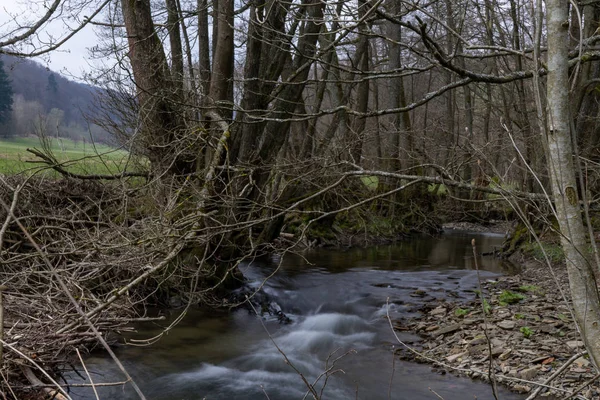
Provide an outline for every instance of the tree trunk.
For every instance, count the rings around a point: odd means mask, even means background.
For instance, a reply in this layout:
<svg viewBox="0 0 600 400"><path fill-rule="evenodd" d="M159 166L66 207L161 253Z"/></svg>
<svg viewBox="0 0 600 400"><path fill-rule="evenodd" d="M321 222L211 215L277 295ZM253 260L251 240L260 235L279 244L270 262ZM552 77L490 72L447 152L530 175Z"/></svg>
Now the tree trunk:
<svg viewBox="0 0 600 400"><path fill-rule="evenodd" d="M179 14L177 4L177 0L166 0L167 16L167 29L168 29L171 58L171 75L175 85L175 89L180 99L183 97L184 71L183 52L179 20Z"/></svg>
<svg viewBox="0 0 600 400"><path fill-rule="evenodd" d="M208 32L209 28L208 19L208 0L198 0L198 47L199 55L198 64L200 85L203 95L208 95L210 84L210 63L209 36Z"/></svg>
<svg viewBox="0 0 600 400"><path fill-rule="evenodd" d="M316 52L316 44L323 17L323 4L316 0L306 0L302 3L306 9L306 18L297 47L297 52L292 63L293 72L287 83L279 93L273 107L272 115L277 119L268 121L264 129L263 136L259 142L256 162L261 166L272 162L287 138L291 121L292 113L302 94L311 68L307 63L312 63L312 58Z"/></svg>
<svg viewBox="0 0 600 400"><path fill-rule="evenodd" d="M230 159L235 161L248 162L256 155L260 138L266 122L260 122L252 116L256 113L258 117L263 115L262 110L269 109L269 104L274 99L270 95L277 85L279 79L289 54L289 41L285 38L294 36L299 20L295 20L287 33L285 21L289 11L289 3L282 3L275 0L264 1L260 0L251 6L246 51L244 75L244 93L241 103L242 112L238 113L236 119L236 133L233 137L229 154ZM266 19L267 24L261 23ZM270 28L265 30L265 25Z"/></svg>
<svg viewBox="0 0 600 400"><path fill-rule="evenodd" d="M574 312L579 327L591 359L596 366L600 365L600 299L593 268L586 256L587 248L585 229L583 224L577 191L570 126L570 114L568 52L568 0L547 0L548 60L548 70L547 93L549 114L547 135L548 151L548 168L550 172L555 209L561 233L561 242L565 255Z"/></svg>
<svg viewBox="0 0 600 400"><path fill-rule="evenodd" d="M445 133L444 131L440 143L443 148L441 160L444 164L451 162L454 157L456 141L455 140L455 117L454 113L455 107L455 92L451 90L447 92L445 97L446 113L445 119L446 121ZM446 12L446 23L450 26L455 26L454 21L452 1L450 0L445 0ZM449 55L453 54L454 46L454 36L449 32L447 33L446 52ZM453 80L453 75L451 71L448 70L444 72L446 85L450 85Z"/></svg>
<svg viewBox="0 0 600 400"><path fill-rule="evenodd" d="M221 115L229 120L232 116L232 105L233 101L231 88L230 87L233 83L234 51L234 33L233 29L234 17L234 9L233 0L219 0L216 14L218 18L218 25L217 34L213 39L216 43L214 54L209 94L212 100L218 103L226 102L228 104L219 108Z"/></svg>
<svg viewBox="0 0 600 400"><path fill-rule="evenodd" d="M174 85L171 79L166 57L161 43L155 31L151 15L151 9L149 0L125 0L121 2L129 47L129 56L136 85L139 108L139 114L138 118L142 147L146 149L152 168L156 173L161 174L167 170L172 173L179 174L189 172L189 163L180 157L182 153L172 147L175 139L183 127L182 117L173 98L174 94L172 89Z"/></svg>
<svg viewBox="0 0 600 400"><path fill-rule="evenodd" d="M411 166L411 154L413 145L412 141L411 124L409 112L404 112L393 115L392 147L390 156L391 170L396 171ZM402 39L401 30L401 26L391 22L387 22L387 33L391 40L389 44L389 58L388 65L389 69L392 74L401 74L402 62L401 47L400 43ZM406 106L406 97L403 77L398 77L390 78L389 108L398 108ZM394 1L391 5L390 10L394 15L399 15L401 11L400 4Z"/></svg>
<svg viewBox="0 0 600 400"><path fill-rule="evenodd" d="M361 80L357 87L356 112L363 114L367 113L369 100L369 81L366 74L369 69L369 61L368 40L366 36L360 38L360 46L364 48L363 53L359 67L361 72L359 76ZM350 130L349 143L353 143L350 147L350 157L352 162L360 166L362 156L366 122L366 117L358 115L354 117L352 121L352 126Z"/></svg>

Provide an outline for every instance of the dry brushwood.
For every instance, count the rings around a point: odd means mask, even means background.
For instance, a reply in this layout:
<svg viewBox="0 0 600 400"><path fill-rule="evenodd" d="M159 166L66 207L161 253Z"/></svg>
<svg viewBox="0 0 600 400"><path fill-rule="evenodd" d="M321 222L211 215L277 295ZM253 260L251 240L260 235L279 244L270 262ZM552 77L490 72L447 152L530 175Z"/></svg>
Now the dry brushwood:
<svg viewBox="0 0 600 400"><path fill-rule="evenodd" d="M119 185L67 179L52 180L17 177L4 177L0 186L0 218L5 228L0 231L0 282L8 288L4 292L4 341L12 347L5 347L2 370L7 378L0 383L2 393L16 392L18 397L31 388L40 387L39 381L32 384L34 375L42 369L55 377L77 348L87 349L97 344L97 339L76 310L68 295L75 299L82 312L98 311L87 316L104 337L136 319L149 317L135 314L136 305L166 299L171 291L194 302L212 299L200 286L195 293L190 292L190 283L201 274L209 275L213 269L200 270L191 263L177 262L181 250L188 244L182 230L173 227L173 219L164 213L165 207L159 212L147 199L145 189L125 190ZM47 266L52 266L68 289L69 295L61 287ZM41 249L43 256L34 247L33 241Z"/></svg>

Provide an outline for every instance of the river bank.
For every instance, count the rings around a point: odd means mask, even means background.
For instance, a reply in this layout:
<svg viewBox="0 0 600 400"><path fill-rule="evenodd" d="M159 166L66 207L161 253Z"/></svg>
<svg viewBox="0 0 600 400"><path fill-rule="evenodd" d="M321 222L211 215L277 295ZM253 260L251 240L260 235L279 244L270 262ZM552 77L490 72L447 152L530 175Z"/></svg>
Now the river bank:
<svg viewBox="0 0 600 400"><path fill-rule="evenodd" d="M538 398L565 399L579 394L581 399L596 399L600 397L600 388L599 384L589 385L596 376L596 372L585 354L583 345L565 301L568 297L568 280L564 264L555 264L552 269L541 262L525 256L513 256L513 261L522 265L522 271L515 275L483 280L481 284L483 296L483 303L476 289L469 301L441 301L425 303L420 311L420 316L394 320L394 328L398 331L410 331L418 334L419 338L407 344L416 351L403 347L396 351L402 359L433 364L435 370L441 373L450 372L459 375L487 381L492 379L514 391L531 395L539 388Z"/></svg>

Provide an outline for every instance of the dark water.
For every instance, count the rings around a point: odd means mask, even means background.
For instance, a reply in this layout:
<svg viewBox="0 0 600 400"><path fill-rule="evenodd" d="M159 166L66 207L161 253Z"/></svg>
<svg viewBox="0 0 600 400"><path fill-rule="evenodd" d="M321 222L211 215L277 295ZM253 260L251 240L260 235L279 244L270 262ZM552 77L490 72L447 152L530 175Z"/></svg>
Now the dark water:
<svg viewBox="0 0 600 400"><path fill-rule="evenodd" d="M243 272L255 286L262 285L293 322L282 326L273 318L264 319L268 334L257 318L243 310L224 315L209 315L198 310L190 311L183 321L158 342L149 347L120 347L116 352L148 399L172 400L195 399L312 399L299 373L321 393L323 399L339 400L352 399L439 399L432 391L447 400L493 399L490 387L482 383L432 372L430 366L392 360L392 349L397 345L386 319L388 311L392 318L414 314L420 303L450 296L459 298L472 297L477 282L470 241L476 237L479 252L486 252L501 244L502 237L455 233L438 238L420 238L396 245L343 251L316 250L301 255L292 255L243 266ZM122 382L122 376L109 359L102 355L88 358L86 364L96 382ZM512 272L509 267L490 257L478 257L484 279ZM137 399L130 386L99 388L101 399ZM156 324L138 326L138 338L150 337L162 331ZM93 393L86 389L73 389L73 399L94 399ZM525 398L502 390L500 398L508 400ZM428 294L422 298L413 297L415 290L424 290ZM84 383L82 379L71 373L70 383ZM263 279L278 268L278 272L265 283ZM287 364L278 346L298 372ZM402 339L411 340L411 334L403 334ZM328 369L331 374L327 377L322 373Z"/></svg>

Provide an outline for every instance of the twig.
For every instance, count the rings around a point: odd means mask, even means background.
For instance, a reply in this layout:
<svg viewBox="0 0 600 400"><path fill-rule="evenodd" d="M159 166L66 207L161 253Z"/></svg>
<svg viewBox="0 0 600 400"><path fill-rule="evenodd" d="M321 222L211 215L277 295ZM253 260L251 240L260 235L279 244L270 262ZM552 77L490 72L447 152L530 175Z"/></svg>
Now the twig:
<svg viewBox="0 0 600 400"><path fill-rule="evenodd" d="M264 330L273 344L280 354L284 357L285 363L291 367L300 377L303 382L310 392L315 400L319 400L319 396L315 388L309 383L305 377L294 365L289 359L285 353L277 344L260 317L256 309L252 303L248 301L248 303L253 310L255 314L259 320Z"/></svg>
<svg viewBox="0 0 600 400"><path fill-rule="evenodd" d="M443 400L445 399L441 396L430 387L428 387L428 390L433 393L436 397L442 400Z"/></svg>
<svg viewBox="0 0 600 400"><path fill-rule="evenodd" d="M54 389L46 387L43 388L43 391L47 393L52 399L63 400L71 399L56 382L56 387L62 392L66 394L64 395L58 392ZM34 384L41 384L42 382L38 379L30 368L26 366L22 366L23 373L30 382Z"/></svg>
<svg viewBox="0 0 600 400"><path fill-rule="evenodd" d="M267 393L263 385L260 385L260 387L264 394L267 400L270 400L270 398Z"/></svg>
<svg viewBox="0 0 600 400"><path fill-rule="evenodd" d="M0 285L0 340L4 340L4 314L3 295L3 291L7 289L7 287L3 285ZM3 346L1 342L0 343L0 367L4 366L3 365Z"/></svg>
<svg viewBox="0 0 600 400"><path fill-rule="evenodd" d="M2 370L0 368L0 374L2 377L14 399L16 399L18 398L14 392L10 384L4 374Z"/></svg>
<svg viewBox="0 0 600 400"><path fill-rule="evenodd" d="M131 177L138 177L149 178L151 174L140 172L130 172L124 171L120 173L108 175L98 174L85 175L73 173L67 170L59 163L37 149L32 149L28 148L27 151L41 158L48 166L66 177L84 180L116 180Z"/></svg>
<svg viewBox="0 0 600 400"><path fill-rule="evenodd" d="M147 271L137 277L128 284L122 287L107 300L87 313L82 317L90 318L106 308L124 294L136 285L168 264L177 256L186 243L185 238L180 241L162 261L153 266L150 265L146 267ZM57 333L63 333L75 327L79 324L79 321L75 321L58 330Z"/></svg>
<svg viewBox="0 0 600 400"><path fill-rule="evenodd" d="M333 361L331 366L328 366L329 360L339 349L336 350L329 354L326 361L326 369L317 377L313 383L313 388L323 376L325 376L325 380L322 386L320 392L320 396L321 400L323 398L323 394L328 382L329 378L336 373L339 372L345 373L342 369L334 370L335 365L338 361L344 357L349 354L355 353L355 350L351 349L335 359ZM303 398L304 400L308 394L308 391Z"/></svg>
<svg viewBox="0 0 600 400"><path fill-rule="evenodd" d="M573 393L568 397L564 399L567 400L568 400L575 397L579 392L599 378L600 378L600 373L598 373L593 377L588 380L574 390Z"/></svg>
<svg viewBox="0 0 600 400"><path fill-rule="evenodd" d="M583 351L574 355L568 360L559 368L551 375L545 380L543 382L544 385L546 385L553 381L557 377L567 369L573 362L587 353L587 351ZM540 392L543 387L539 385L525 400L531 400L535 399Z"/></svg>
<svg viewBox="0 0 600 400"><path fill-rule="evenodd" d="M79 349L75 348L76 352L84 370L90 382L93 391L97 400L100 400L95 386L90 374L89 373L82 357L81 356Z"/></svg>
<svg viewBox="0 0 600 400"><path fill-rule="evenodd" d="M45 375L60 392L64 395L66 399L71 399L67 392L38 364L32 359L10 344L0 338L0 341L2 344L28 361L38 369ZM24 372L29 380L30 376L27 376L27 371L29 371L30 375L34 377L33 373L30 368L24 365ZM36 377L37 382L39 382Z"/></svg>
<svg viewBox="0 0 600 400"><path fill-rule="evenodd" d="M392 346L392 370L390 378L389 386L388 391L388 400L391 400L392 398L392 387L395 370L395 359L394 346Z"/></svg>
<svg viewBox="0 0 600 400"><path fill-rule="evenodd" d="M13 195L12 201L10 207L10 211L8 213L0 231L0 253L1 253L3 246L5 234L12 219L17 205L19 194L23 187L23 185L18 185L16 189L14 190Z"/></svg>
<svg viewBox="0 0 600 400"><path fill-rule="evenodd" d="M75 308L78 314L81 315L86 323L96 336L98 341L101 343L113 360L129 381L141 400L147 400L141 390L132 378L111 348L96 327L86 315L78 303L70 292L66 284L46 255L20 221L16 221L17 224L30 243L35 247L35 249L44 262L50 273L54 277L64 293ZM0 203L10 215L12 213L4 201L0 199Z"/></svg>
<svg viewBox="0 0 600 400"><path fill-rule="evenodd" d="M489 335L488 328L488 324L485 306L485 301L481 279L477 261L476 241L473 238L471 242L474 258L474 263L477 275L479 289L484 322L484 335L485 335L488 347L489 356L488 377L492 385L492 392L495 399L498 400L497 384L495 374L493 360L492 348L491 341Z"/></svg>

